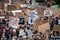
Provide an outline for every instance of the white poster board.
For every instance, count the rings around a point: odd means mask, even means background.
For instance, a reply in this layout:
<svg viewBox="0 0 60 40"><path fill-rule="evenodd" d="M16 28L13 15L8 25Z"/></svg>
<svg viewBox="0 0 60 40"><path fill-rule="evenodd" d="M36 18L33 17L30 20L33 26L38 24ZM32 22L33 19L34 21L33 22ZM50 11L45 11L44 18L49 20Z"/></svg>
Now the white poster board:
<svg viewBox="0 0 60 40"><path fill-rule="evenodd" d="M34 22L37 18L38 20L39 15L38 17L38 12L35 10L31 11L33 12L29 12L31 13L27 15L29 16L28 19L28 24L34 24Z"/></svg>
<svg viewBox="0 0 60 40"><path fill-rule="evenodd" d="M12 12L14 16L16 16L16 12L20 12L21 14L22 10L13 10Z"/></svg>
<svg viewBox="0 0 60 40"><path fill-rule="evenodd" d="M44 10L44 16L52 16L52 11L50 10Z"/></svg>
<svg viewBox="0 0 60 40"><path fill-rule="evenodd" d="M14 17L10 17L9 20L9 26L14 27L12 28L17 28L19 20L19 19Z"/></svg>

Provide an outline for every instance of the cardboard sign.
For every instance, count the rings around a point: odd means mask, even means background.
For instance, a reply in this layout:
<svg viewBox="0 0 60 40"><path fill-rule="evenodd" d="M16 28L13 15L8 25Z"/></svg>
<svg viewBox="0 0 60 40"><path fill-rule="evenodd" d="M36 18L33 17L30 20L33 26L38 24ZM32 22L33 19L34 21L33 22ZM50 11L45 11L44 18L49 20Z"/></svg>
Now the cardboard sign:
<svg viewBox="0 0 60 40"><path fill-rule="evenodd" d="M52 11L50 10L44 10L44 16L52 16Z"/></svg>
<svg viewBox="0 0 60 40"><path fill-rule="evenodd" d="M45 23L39 26L38 27L38 31L41 32L45 32L45 31L50 29L50 27L49 22L47 23Z"/></svg>
<svg viewBox="0 0 60 40"><path fill-rule="evenodd" d="M9 20L9 26L14 27L12 28L17 28L19 20L19 19L14 17L10 17Z"/></svg>
<svg viewBox="0 0 60 40"><path fill-rule="evenodd" d="M7 9L8 11L15 10L16 10L16 6L14 5L8 5Z"/></svg>

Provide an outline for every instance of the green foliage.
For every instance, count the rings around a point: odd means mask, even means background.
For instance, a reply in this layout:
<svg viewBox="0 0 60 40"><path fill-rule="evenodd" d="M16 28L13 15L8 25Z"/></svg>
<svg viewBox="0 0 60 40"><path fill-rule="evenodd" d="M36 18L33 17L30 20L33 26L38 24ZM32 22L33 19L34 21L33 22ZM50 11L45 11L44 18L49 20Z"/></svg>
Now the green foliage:
<svg viewBox="0 0 60 40"><path fill-rule="evenodd" d="M56 2L56 4L60 5L60 0L52 0Z"/></svg>
<svg viewBox="0 0 60 40"><path fill-rule="evenodd" d="M44 0L36 0L36 2L40 2L38 3L44 2Z"/></svg>
<svg viewBox="0 0 60 40"><path fill-rule="evenodd" d="M60 5L60 0L52 0L56 2L56 4ZM36 0L36 2L40 2L38 3L44 2L44 0ZM49 1L50 1L51 0L49 0Z"/></svg>

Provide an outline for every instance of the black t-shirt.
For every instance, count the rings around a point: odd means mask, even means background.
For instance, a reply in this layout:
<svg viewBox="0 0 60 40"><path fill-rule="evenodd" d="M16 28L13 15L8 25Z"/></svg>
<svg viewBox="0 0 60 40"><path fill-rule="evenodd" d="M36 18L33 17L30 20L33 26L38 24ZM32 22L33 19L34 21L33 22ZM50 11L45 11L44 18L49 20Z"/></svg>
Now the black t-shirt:
<svg viewBox="0 0 60 40"><path fill-rule="evenodd" d="M56 21L56 24L58 24L58 19L54 20Z"/></svg>
<svg viewBox="0 0 60 40"><path fill-rule="evenodd" d="M2 26L2 23L0 21L0 26Z"/></svg>

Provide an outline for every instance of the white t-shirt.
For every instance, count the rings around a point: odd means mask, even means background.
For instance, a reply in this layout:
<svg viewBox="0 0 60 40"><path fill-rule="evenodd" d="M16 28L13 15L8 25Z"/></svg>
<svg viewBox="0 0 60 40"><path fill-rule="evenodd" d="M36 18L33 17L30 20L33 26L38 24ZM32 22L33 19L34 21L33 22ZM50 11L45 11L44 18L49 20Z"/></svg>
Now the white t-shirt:
<svg viewBox="0 0 60 40"><path fill-rule="evenodd" d="M21 36L25 35L24 30L22 29L20 29L19 34L19 36Z"/></svg>
<svg viewBox="0 0 60 40"><path fill-rule="evenodd" d="M29 28L28 33L28 38L29 36L31 39L33 34L31 30Z"/></svg>

